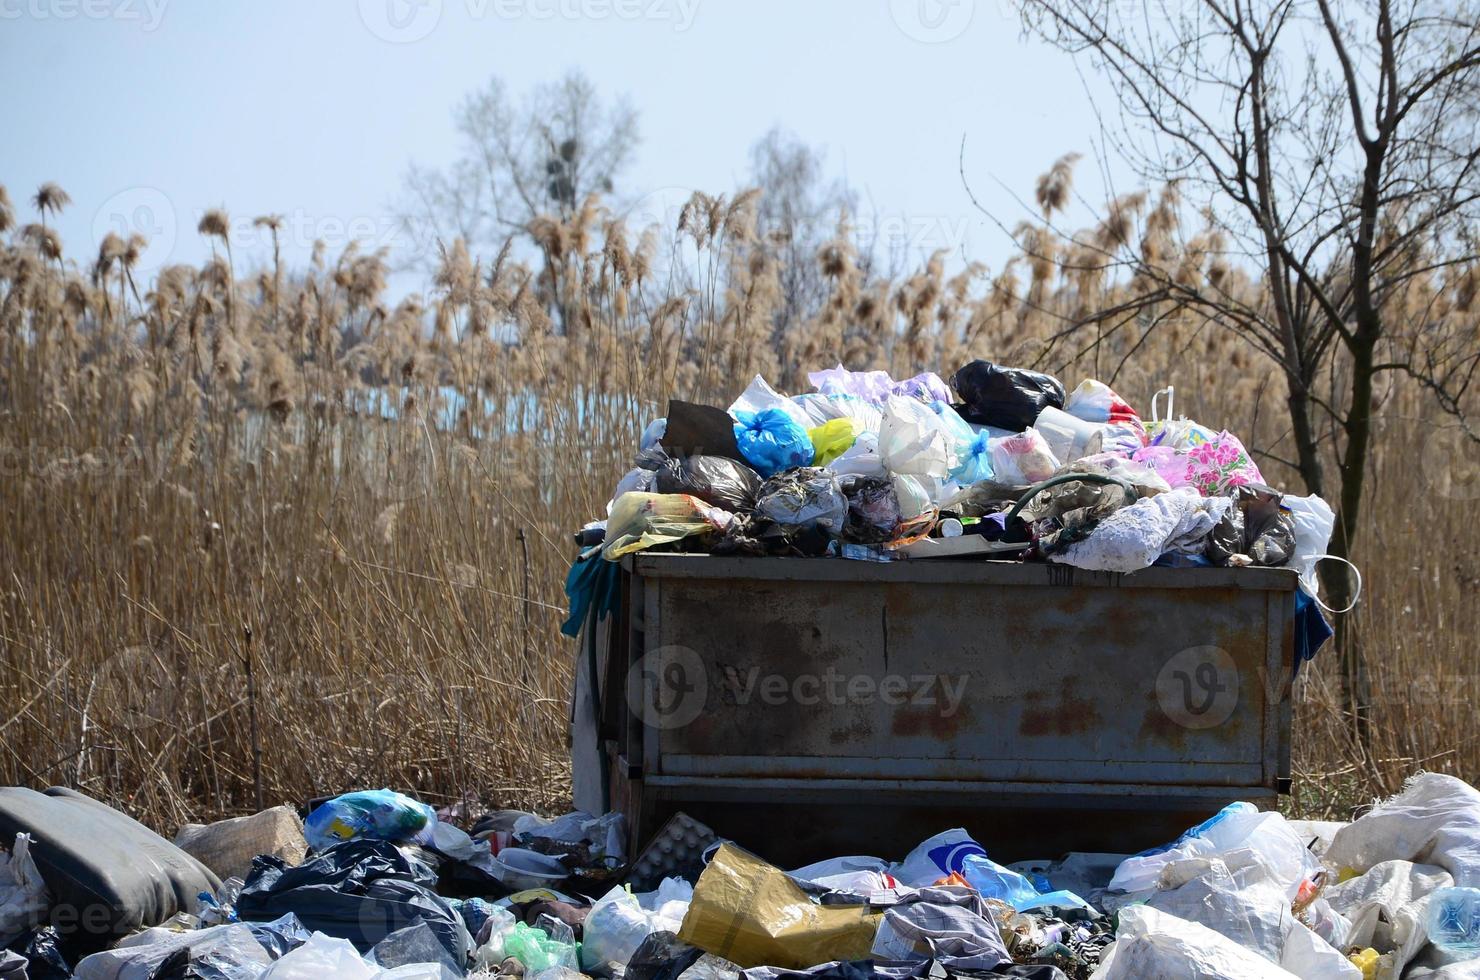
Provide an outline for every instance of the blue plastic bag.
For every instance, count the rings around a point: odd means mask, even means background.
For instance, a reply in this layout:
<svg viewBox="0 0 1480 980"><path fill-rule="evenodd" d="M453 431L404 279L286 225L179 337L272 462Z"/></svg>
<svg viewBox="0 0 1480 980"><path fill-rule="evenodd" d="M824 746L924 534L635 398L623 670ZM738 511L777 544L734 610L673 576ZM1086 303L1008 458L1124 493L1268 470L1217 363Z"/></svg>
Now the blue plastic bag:
<svg viewBox="0 0 1480 980"><path fill-rule="evenodd" d="M734 429L737 445L742 456L757 472L766 477L790 468L810 465L814 456L814 448L807 431L780 409L772 408L753 413L742 411L737 413Z"/></svg>
<svg viewBox="0 0 1480 980"><path fill-rule="evenodd" d="M419 843L430 843L432 830L436 822L435 811L429 806L402 794L386 789L346 793L322 804L309 815L304 824L305 837L312 848L318 851L347 840L368 838L395 842L412 841Z"/></svg>
<svg viewBox="0 0 1480 980"><path fill-rule="evenodd" d="M982 896L1006 902L1019 912L1035 908L1050 906L1065 908L1071 907L1089 909L1088 903L1074 893L1064 890L1049 890L1048 881L1039 876L1040 882L1036 883L1024 875L997 864L984 855L972 854L963 859L962 875Z"/></svg>
<svg viewBox="0 0 1480 980"><path fill-rule="evenodd" d="M1039 898L1039 892L1025 876L997 864L984 855L972 854L964 859L961 873L968 883L985 898L993 898L1017 906L1018 902L1036 902Z"/></svg>

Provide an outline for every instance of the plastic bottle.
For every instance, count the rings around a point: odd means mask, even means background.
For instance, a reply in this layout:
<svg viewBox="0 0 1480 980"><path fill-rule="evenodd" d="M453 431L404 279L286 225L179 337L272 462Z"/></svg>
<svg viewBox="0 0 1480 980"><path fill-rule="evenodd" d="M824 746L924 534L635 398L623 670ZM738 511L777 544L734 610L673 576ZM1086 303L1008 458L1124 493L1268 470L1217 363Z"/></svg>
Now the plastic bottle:
<svg viewBox="0 0 1480 980"><path fill-rule="evenodd" d="M1434 944L1447 951L1475 954L1480 952L1480 888L1468 887L1449 887L1436 890L1430 896L1428 910L1428 936Z"/></svg>

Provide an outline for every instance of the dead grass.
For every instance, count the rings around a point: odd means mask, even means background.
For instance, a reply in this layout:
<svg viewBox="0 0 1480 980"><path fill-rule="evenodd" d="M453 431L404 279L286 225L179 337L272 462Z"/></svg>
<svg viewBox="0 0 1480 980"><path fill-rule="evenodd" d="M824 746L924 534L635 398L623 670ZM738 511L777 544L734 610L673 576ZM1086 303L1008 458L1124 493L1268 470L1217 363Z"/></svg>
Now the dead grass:
<svg viewBox="0 0 1480 980"><path fill-rule="evenodd" d="M384 257L350 252L305 270L235 268L222 214L201 220L217 256L199 268L169 267L149 283L134 280L139 243L107 242L85 273L68 260L44 218L69 203L51 184L36 196L40 222L17 227L7 197L0 207L0 783L74 785L164 828L358 786L410 787L437 803L472 795L491 805L556 807L569 795L564 733L573 646L558 635L571 531L600 512L644 425L674 395L725 404L757 371L796 391L812 367L950 370L971 356L1054 367L1068 382L1099 375L1144 409L1153 389L1176 384L1179 410L1281 454L1281 390L1273 370L1216 324L1177 317L1128 322L1089 339L1054 339L1064 315L1113 305L1127 286L1088 262L1066 277L1033 260L946 277L940 258L896 282L865 277L844 235L817 257L829 288L825 307L780 337L771 328L780 298L778 251L754 233L754 198L693 198L678 225L678 257L608 221L596 206L538 228L545 261L531 270L506 254L481 261L449 245L432 296L386 308ZM1339 712L1333 659L1325 655L1302 674L1296 718L1297 811L1339 815L1422 767L1480 776L1474 705L1475 583L1480 579L1473 449L1437 426L1418 391L1384 391L1366 538L1360 549L1367 590L1358 620L1380 698L1371 753L1359 753ZM1203 237L1178 244L1166 209L1144 197L1121 200L1092 238L1156 249L1159 262L1254 290ZM1038 197L1051 210L1065 190L1049 178ZM1295 486L1290 470L1269 461L1267 478Z"/></svg>

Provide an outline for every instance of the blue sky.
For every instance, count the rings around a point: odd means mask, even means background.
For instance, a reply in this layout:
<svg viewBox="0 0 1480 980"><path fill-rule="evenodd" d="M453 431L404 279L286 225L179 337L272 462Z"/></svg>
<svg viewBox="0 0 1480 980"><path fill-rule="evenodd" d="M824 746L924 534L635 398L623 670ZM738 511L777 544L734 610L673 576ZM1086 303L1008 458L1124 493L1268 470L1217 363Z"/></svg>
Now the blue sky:
<svg viewBox="0 0 1480 980"><path fill-rule="evenodd" d="M639 111L642 142L623 189L631 196L730 191L744 180L750 144L776 124L825 150L828 170L849 180L884 230L916 258L942 246L996 268L1010 251L1000 231L973 209L958 175L958 150L966 137L968 175L980 200L1011 223L1024 215L1008 190L1030 200L1034 178L1064 151L1093 152L1094 117L1080 78L1068 58L1024 38L1005 0L279 0L0 0L0 179L30 221L27 199L44 179L60 182L75 202L58 223L69 256L88 260L106 230L144 230L154 242L144 264L198 260L210 250L194 231L201 210L223 204L233 216L238 263L261 260L269 253L249 218L272 211L287 216L287 258L305 262L314 239L404 245L391 214L408 162L445 165L457 151L450 110L462 95L498 74L518 91L579 68L607 94L625 93ZM1107 196L1094 162L1081 163L1079 189L1096 205ZM422 284L410 274L397 277L397 292Z"/></svg>

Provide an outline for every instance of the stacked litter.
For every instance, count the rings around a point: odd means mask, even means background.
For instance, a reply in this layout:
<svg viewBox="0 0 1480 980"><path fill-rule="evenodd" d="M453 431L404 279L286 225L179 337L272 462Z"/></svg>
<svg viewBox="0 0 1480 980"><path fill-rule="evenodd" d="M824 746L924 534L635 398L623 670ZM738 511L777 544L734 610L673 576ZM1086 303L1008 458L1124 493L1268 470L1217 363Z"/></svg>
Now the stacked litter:
<svg viewBox="0 0 1480 980"><path fill-rule="evenodd" d="M283 980L442 978L476 975L571 980L584 976L633 980L772 980L779 977L868 978L1297 978L1304 980L1480 977L1480 792L1454 777L1422 773L1394 797L1350 824L1295 821L1236 802L1164 846L1132 856L1081 853L1003 866L966 829L943 830L897 860L846 855L787 871L681 815L637 856L627 854L622 816L572 813L552 820L512 810L488 814L463 831L429 806L385 789L329 799L287 834L282 813L212 825L212 854L229 854L228 844L270 838L277 851L256 856L246 877L218 882L175 907L156 903L191 875L211 876L186 853L91 800L93 827L123 831L148 857L130 871L145 880L112 896L107 914L89 924L85 893L120 875L116 854L80 860L66 851L70 830L38 825L16 835L14 850L0 856L0 978ZM3 790L10 824L45 811L27 790Z"/></svg>
<svg viewBox="0 0 1480 980"><path fill-rule="evenodd" d="M676 401L644 431L633 467L616 486L605 520L588 525L577 538L587 545L567 583L574 609L567 631L577 630L592 599L597 555L611 561L644 550L858 559L983 558L1044 561L1124 574L1154 566L1289 566L1300 575L1301 655L1310 657L1330 633L1320 610L1316 565L1325 555L1334 524L1333 510L1317 496L1297 496L1270 487L1238 436L1183 418L1157 418L1159 396L1172 416L1172 388L1152 396L1149 422L1108 386L1090 378L1070 392L1053 376L978 360L959 368L948 386L932 372L897 383L882 371L852 372L840 367L808 375L816 391L787 398L758 376L727 410Z"/></svg>
<svg viewBox="0 0 1480 980"><path fill-rule="evenodd" d="M1268 486L1239 437L1184 418L1146 420L1104 383L1087 379L1070 393L1052 376L974 360L955 373L950 388L934 373L895 383L885 372L851 372L840 367L808 375L816 391L786 398L759 376L727 410L678 402L645 430L634 466L618 483L606 518L585 528L585 540L602 539L602 555L610 561L646 549L875 559L977 555L1044 559L1089 569L1129 573L1152 565L1291 566L1300 570L1308 591L1315 592L1314 565L1327 546L1334 518L1320 498L1288 495Z"/></svg>

